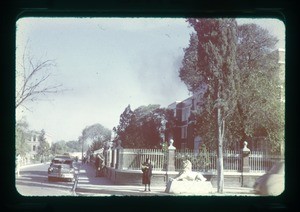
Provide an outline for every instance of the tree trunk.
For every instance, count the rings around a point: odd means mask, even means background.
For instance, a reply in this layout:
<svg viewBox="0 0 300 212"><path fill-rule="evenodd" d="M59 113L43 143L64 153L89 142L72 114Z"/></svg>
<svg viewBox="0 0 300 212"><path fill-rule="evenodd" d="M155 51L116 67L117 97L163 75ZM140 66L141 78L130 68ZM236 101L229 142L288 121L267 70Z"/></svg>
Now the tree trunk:
<svg viewBox="0 0 300 212"><path fill-rule="evenodd" d="M218 159L217 174L218 180L217 189L218 193L223 193L224 184L224 180L223 163L223 138L225 126L225 122L222 120L222 116L221 109L219 106L217 109L218 133Z"/></svg>

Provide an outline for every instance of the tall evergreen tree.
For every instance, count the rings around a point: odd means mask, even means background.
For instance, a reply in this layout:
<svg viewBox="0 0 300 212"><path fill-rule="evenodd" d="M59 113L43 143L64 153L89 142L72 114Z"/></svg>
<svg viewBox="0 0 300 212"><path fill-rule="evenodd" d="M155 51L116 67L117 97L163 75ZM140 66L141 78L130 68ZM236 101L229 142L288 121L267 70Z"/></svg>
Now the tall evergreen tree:
<svg viewBox="0 0 300 212"><path fill-rule="evenodd" d="M206 101L205 106L207 112L213 114L212 118L215 120L210 120L210 124L217 132L214 137L217 142L218 162L218 192L223 193L224 184L223 161L223 145L226 123L227 118L234 113L236 106L236 100L238 87L236 83L238 80L239 76L236 71L237 70L236 57L236 48L237 38L236 34L237 24L234 19L189 19L189 23L195 29L198 39L198 73L200 80L209 86L206 93Z"/></svg>
<svg viewBox="0 0 300 212"><path fill-rule="evenodd" d="M189 91L193 93L195 93L200 86L200 85L202 81L202 77L200 74L198 64L198 39L197 34L193 32L190 36L189 46L188 47L184 49L184 57L182 61L182 65L179 71L179 76L181 79L186 85Z"/></svg>

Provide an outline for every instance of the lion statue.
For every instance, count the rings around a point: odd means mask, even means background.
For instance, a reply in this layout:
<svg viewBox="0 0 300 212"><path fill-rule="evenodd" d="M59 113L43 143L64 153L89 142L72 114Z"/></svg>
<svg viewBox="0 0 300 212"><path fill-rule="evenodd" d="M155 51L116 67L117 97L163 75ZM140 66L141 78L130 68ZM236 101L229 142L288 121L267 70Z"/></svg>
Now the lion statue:
<svg viewBox="0 0 300 212"><path fill-rule="evenodd" d="M183 162L182 160L182 164L183 166L182 171L180 171L178 175L173 179L171 180L183 181L187 180L188 181L205 181L207 180L201 173L197 172L193 172L192 169L192 163L186 158L184 158Z"/></svg>

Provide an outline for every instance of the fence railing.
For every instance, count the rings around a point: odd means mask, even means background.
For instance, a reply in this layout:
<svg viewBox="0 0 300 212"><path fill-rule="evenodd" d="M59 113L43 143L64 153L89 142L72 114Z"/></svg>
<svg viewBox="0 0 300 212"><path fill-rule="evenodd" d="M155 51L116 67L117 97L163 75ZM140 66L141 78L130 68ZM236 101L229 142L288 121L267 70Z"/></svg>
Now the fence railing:
<svg viewBox="0 0 300 212"><path fill-rule="evenodd" d="M122 151L119 151L119 161L115 161L122 164L116 167L117 168L135 170L140 170L142 163L146 161L146 158L149 158L152 162L154 170L165 171L167 167L168 159L168 154L161 149L122 149ZM191 162L193 171L208 172L217 172L217 155L216 151L211 151L195 153L193 150L175 150L175 156L174 160L175 166L175 171L181 170L181 164L183 156L187 156ZM249 158L250 172L265 172L269 170L277 160L278 161L282 159L279 155L270 155L262 152L254 151L250 153ZM231 172L239 172L242 170L243 162L242 151L224 150L223 155L223 163L224 171ZM106 152L106 157L110 157L114 154ZM108 162L113 160L108 158Z"/></svg>
<svg viewBox="0 0 300 212"><path fill-rule="evenodd" d="M179 158L185 155L189 158L193 165L193 171L200 171L205 172L209 171L213 172L217 170L217 154L214 150L206 153L202 153L196 154L191 150L187 150L183 151L176 150L176 156ZM265 172L269 170L276 162L283 158L279 155L273 155L267 154L263 152L258 151L254 151L250 153L249 157L250 171L253 172ZM223 155L223 162L224 170L228 172L234 172L242 170L242 161L243 163L242 155L242 151L230 150L224 150ZM180 171L181 164L181 160L177 159L175 161L175 169Z"/></svg>
<svg viewBox="0 0 300 212"><path fill-rule="evenodd" d="M176 154L175 167L176 170L180 170L181 166L181 157L185 156L191 161L193 166L192 167L193 171L210 172L215 172L217 169L217 152L215 151L205 152L201 152L197 154L193 153L195 152L191 150L176 150ZM227 171L240 171L242 167L242 162L241 151L225 150L223 153L223 162L224 170Z"/></svg>
<svg viewBox="0 0 300 212"><path fill-rule="evenodd" d="M122 157L123 161L122 165L123 169L131 169L135 170L141 168L141 164L146 161L148 157L152 163L153 167L153 170L163 170L166 162L166 154L160 149L122 149L124 150L120 152L120 157Z"/></svg>
<svg viewBox="0 0 300 212"><path fill-rule="evenodd" d="M278 161L282 160L283 158L279 155L271 155L263 152L257 151L253 151L249 156L249 161L252 173L253 172L258 172L267 171Z"/></svg>

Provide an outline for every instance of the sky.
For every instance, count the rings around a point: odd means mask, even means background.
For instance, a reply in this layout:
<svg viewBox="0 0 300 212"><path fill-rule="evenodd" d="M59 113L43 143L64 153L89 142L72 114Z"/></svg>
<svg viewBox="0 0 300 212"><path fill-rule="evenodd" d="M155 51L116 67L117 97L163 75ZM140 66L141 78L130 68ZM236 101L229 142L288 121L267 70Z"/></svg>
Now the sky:
<svg viewBox="0 0 300 212"><path fill-rule="evenodd" d="M56 66L51 69L51 77L46 81L47 85L53 85L62 84L63 92L43 97L39 101L29 102L16 110L16 120L25 119L29 124L29 129L39 131L43 129L51 136L53 141L66 140L64 141L77 140L84 128L99 123L110 130L118 125L120 116L126 107L130 104L132 111L141 105L158 104L165 107L176 101L184 100L190 96L186 86L180 79L178 75L184 53L183 49L188 46L190 35L193 31L184 18L20 18L16 24L16 70L22 70L21 64L25 46L27 51L26 55L30 55L33 61L44 61L49 59L55 61ZM284 24L276 19L261 20L247 19L238 19L238 24L253 22L262 26L279 39L278 48L285 48L285 31ZM20 85L16 78L16 88Z"/></svg>

